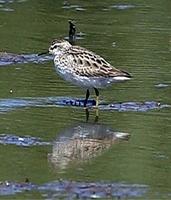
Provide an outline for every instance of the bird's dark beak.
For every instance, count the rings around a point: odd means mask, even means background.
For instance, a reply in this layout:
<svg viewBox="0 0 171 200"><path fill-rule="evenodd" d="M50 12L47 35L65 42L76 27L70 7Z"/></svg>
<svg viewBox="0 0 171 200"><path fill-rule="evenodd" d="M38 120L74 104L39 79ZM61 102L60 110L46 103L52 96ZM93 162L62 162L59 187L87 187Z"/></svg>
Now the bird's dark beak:
<svg viewBox="0 0 171 200"><path fill-rule="evenodd" d="M45 52L39 53L38 56L49 54L49 51L47 51Z"/></svg>

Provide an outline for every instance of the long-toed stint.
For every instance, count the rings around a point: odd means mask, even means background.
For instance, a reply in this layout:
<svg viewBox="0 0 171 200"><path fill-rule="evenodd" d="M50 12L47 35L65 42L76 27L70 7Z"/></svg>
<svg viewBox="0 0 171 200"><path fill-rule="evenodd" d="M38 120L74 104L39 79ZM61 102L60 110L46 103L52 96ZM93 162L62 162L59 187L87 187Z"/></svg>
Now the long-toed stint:
<svg viewBox="0 0 171 200"><path fill-rule="evenodd" d="M94 88L96 96L96 107L98 107L99 101L99 88L103 88L115 83L124 81L128 80L132 77L128 72L121 70L115 68L104 59L100 56L90 51L85 48L79 46L75 46L71 45L68 41L64 40L59 40L54 40L49 48L49 53L54 55L54 63L56 71L61 77L70 82L74 84L87 89L84 105L86 107L88 99L90 95L89 89Z"/></svg>

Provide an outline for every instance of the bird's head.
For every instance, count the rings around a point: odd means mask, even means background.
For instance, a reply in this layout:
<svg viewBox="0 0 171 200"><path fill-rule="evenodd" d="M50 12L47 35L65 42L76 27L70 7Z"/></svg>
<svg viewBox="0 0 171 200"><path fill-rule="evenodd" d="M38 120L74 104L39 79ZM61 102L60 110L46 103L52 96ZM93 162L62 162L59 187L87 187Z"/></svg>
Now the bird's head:
<svg viewBox="0 0 171 200"><path fill-rule="evenodd" d="M53 55L56 55L60 53L61 52L65 52L66 51L72 46L68 41L64 40L54 40L53 42L52 40L51 46L49 48L49 53Z"/></svg>

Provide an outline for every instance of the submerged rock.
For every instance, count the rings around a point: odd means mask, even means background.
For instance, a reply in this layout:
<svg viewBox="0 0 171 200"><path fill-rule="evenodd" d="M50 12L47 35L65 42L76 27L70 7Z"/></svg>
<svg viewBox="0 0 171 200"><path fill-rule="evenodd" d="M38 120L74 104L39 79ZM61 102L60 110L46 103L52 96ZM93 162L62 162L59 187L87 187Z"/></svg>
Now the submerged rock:
<svg viewBox="0 0 171 200"><path fill-rule="evenodd" d="M13 182L6 181L4 182L0 182L0 196L13 195L26 191L30 191L34 189L35 189L36 186L34 184L30 183L24 183L26 182L21 183Z"/></svg>
<svg viewBox="0 0 171 200"><path fill-rule="evenodd" d="M49 145L52 143L48 142L42 141L42 139L40 138L28 136L19 136L12 134L0 134L0 144L14 144L12 145L27 147L32 146Z"/></svg>
<svg viewBox="0 0 171 200"><path fill-rule="evenodd" d="M52 60L53 58L52 56L48 55L37 56L39 55L37 54L17 54L4 52L0 52L0 66L15 64L30 63L28 62L36 63L45 62L49 60Z"/></svg>
<svg viewBox="0 0 171 200"><path fill-rule="evenodd" d="M71 106L75 108L78 107L84 107L84 99L80 99L67 97L43 97L31 98L27 97L25 98L4 99L0 99L0 112L2 113L11 111L17 109L32 107L47 107L51 106L52 107L56 107ZM117 103L105 104L104 102L100 102L99 106L99 110L118 111L123 111L128 112L126 111L146 112L152 110L167 108L171 108L171 105L165 104L160 103L160 102L151 101L147 101L145 102L125 102ZM88 99L87 105L90 109L94 107L96 103L95 100Z"/></svg>
<svg viewBox="0 0 171 200"><path fill-rule="evenodd" d="M64 181L55 181L47 183L40 185L38 185L30 183L24 183L10 182L6 181L4 182L0 182L0 196L7 196L5 195L11 196L21 192L30 191L41 193L42 197L46 199L68 198L72 200L73 199L86 199L95 198L99 199L104 198L113 198L124 199L129 197L130 198L141 197L146 194L148 190L148 186L146 185L134 184L114 183L92 182L86 182ZM30 197L31 199L31 195L30 193Z"/></svg>
<svg viewBox="0 0 171 200"><path fill-rule="evenodd" d="M127 111L132 111L145 112L150 110L166 108L171 107L171 106L166 104L162 104L159 102L151 101L147 101L145 102L132 102L118 103L110 104L104 107L102 106L104 110L110 110Z"/></svg>
<svg viewBox="0 0 171 200"><path fill-rule="evenodd" d="M60 197L61 193L63 196L68 197L71 199L92 199L97 198L95 199L108 198L116 198L121 199L131 197L140 197L144 195L147 192L148 188L146 185L132 184L133 185L116 183L89 182L91 183L84 182L64 181L60 181L62 182L51 182L43 185L38 188L44 195L47 198L53 199L55 197ZM50 191L47 194L46 191Z"/></svg>

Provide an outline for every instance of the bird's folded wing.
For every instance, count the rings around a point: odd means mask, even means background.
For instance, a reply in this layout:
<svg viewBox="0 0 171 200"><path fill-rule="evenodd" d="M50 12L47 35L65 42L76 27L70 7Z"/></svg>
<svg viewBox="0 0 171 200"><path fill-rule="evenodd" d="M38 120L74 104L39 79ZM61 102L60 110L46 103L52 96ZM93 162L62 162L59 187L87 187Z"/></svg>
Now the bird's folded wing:
<svg viewBox="0 0 171 200"><path fill-rule="evenodd" d="M119 76L130 77L130 76L127 72L117 69L113 67L106 61L101 57L97 55L93 54L90 54L93 52L88 52L80 53L76 52L78 53L74 53L67 56L69 56L68 63L69 61L68 65L72 66L72 69L75 74L80 76L91 77L100 77L111 78Z"/></svg>

